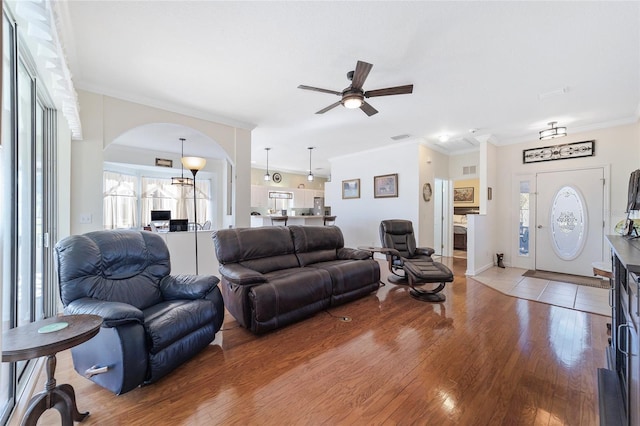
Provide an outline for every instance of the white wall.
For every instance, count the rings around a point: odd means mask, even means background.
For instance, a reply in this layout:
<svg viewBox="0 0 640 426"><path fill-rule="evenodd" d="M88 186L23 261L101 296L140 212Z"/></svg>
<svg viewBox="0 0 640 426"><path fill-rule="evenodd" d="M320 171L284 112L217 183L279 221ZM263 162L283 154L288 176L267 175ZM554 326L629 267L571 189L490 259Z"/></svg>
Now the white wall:
<svg viewBox="0 0 640 426"><path fill-rule="evenodd" d="M124 132L139 126L154 123L173 123L182 125L198 130L220 145L225 151L234 169L232 186L235 190L232 201L232 215L222 215L222 226L250 226L250 156L251 134L249 130L236 128L167 111L84 91L78 91L84 140L73 142L71 150L71 203L70 216L71 220L70 233L77 234L102 229L103 218L102 203L102 165L105 157L104 150L111 142ZM81 214L89 214L92 218L92 224L80 224L79 219ZM223 199L222 205L226 204L226 190L219 195Z"/></svg>
<svg viewBox="0 0 640 426"><path fill-rule="evenodd" d="M413 222L418 246L430 246L433 242L433 202L425 203L422 199L422 184L428 180L433 184L433 177L449 167L446 157L420 145L417 140L405 143L331 159L331 182L325 183L325 204L332 206L332 214L337 215L337 222L344 234L346 247L355 247L362 245L380 246L379 225L383 219L405 219ZM374 198L373 184L375 176L398 173L398 198ZM360 179L360 199L342 199L342 180ZM431 164L427 164L427 157L431 157Z"/></svg>
<svg viewBox="0 0 640 426"><path fill-rule="evenodd" d="M624 210L626 205L629 174L640 167L640 123L635 123L616 127L572 134L560 139L545 141L536 140L526 143L498 147L495 169L499 176L493 191L494 200L497 202L495 211L496 223L493 233L497 236L497 249L505 252L505 265L517 264L517 227L515 211L519 208L514 193L518 180L524 175L535 176L536 172L566 170L600 166L607 166L611 170L605 194L609 198L605 201L611 208L605 212L606 229L604 235L612 233L616 223L626 217ZM589 140L595 140L595 156L572 159L523 164L522 153L524 149L536 148ZM532 232L529 238L534 238Z"/></svg>
<svg viewBox="0 0 640 426"><path fill-rule="evenodd" d="M453 180L464 179L473 179L478 177L479 167L480 162L479 151L476 152L454 155L449 156L449 171L450 173L448 177ZM462 169L466 166L476 166L476 173L464 175Z"/></svg>

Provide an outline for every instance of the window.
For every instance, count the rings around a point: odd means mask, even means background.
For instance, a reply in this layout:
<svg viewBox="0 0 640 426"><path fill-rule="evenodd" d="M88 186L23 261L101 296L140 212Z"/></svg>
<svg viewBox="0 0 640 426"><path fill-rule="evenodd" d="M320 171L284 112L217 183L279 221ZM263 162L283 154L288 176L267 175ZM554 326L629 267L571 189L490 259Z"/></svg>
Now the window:
<svg viewBox="0 0 640 426"><path fill-rule="evenodd" d="M134 228L138 226L138 200L137 191L138 181L137 177L123 174L104 171L104 198L103 203L104 229Z"/></svg>
<svg viewBox="0 0 640 426"><path fill-rule="evenodd" d="M530 194L529 181L520 181L519 214L519 255L524 256L529 256L529 233L530 211Z"/></svg>
<svg viewBox="0 0 640 426"><path fill-rule="evenodd" d="M105 229L128 228L133 228L145 226L151 222L151 210L170 210L172 219L185 219L194 217L193 211L194 207L193 186L171 185L171 177L153 177L128 175L120 172L104 171L104 225ZM196 193L197 223L202 224L207 220L211 220L210 195L211 181L206 179L198 179L196 183ZM139 196L136 188L140 187Z"/></svg>

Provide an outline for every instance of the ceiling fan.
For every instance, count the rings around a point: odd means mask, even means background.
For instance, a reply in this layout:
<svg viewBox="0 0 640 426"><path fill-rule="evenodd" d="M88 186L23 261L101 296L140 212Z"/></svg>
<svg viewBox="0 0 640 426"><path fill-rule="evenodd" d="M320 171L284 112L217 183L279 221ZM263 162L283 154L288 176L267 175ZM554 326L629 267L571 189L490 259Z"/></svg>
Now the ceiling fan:
<svg viewBox="0 0 640 426"><path fill-rule="evenodd" d="M355 70L347 73L347 78L351 81L351 85L341 92L325 89L303 85L299 85L297 88L338 95L342 99L320 110L315 114L322 114L332 109L341 104L349 109L359 108L369 116L371 116L379 112L364 100L366 98L391 95L408 94L412 93L413 89L413 85L407 85L387 88L367 91L364 91L362 87L373 65L362 61L358 61Z"/></svg>

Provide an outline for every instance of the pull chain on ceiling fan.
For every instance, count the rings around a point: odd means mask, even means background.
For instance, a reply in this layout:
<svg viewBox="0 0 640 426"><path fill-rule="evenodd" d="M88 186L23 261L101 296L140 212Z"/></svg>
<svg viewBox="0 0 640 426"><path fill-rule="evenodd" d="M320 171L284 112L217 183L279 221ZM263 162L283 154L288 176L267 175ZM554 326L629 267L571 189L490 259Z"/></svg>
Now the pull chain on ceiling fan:
<svg viewBox="0 0 640 426"><path fill-rule="evenodd" d="M359 108L369 116L375 115L378 111L365 101L365 98L404 94L410 94L413 90L413 84L368 91L364 91L362 87L373 65L362 61L357 61L355 70L347 73L347 78L351 81L351 85L341 92L304 85L299 85L298 88L341 96L341 100L334 103L320 110L315 114L322 114L332 109L341 104L345 107L350 109Z"/></svg>

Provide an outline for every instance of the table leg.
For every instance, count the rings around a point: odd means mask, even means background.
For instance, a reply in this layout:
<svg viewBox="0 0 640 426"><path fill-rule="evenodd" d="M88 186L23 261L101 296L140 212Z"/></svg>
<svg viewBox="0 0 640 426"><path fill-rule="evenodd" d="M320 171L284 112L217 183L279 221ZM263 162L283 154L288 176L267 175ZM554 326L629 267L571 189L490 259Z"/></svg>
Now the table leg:
<svg viewBox="0 0 640 426"><path fill-rule="evenodd" d="M45 389L33 397L29 403L26 414L20 425L27 426L35 426L39 418L47 409L54 408L60 413L63 426L73 426L74 421L83 421L89 414L90 412L80 413L77 409L75 393L71 385L65 384L57 386L54 376L56 364L56 359L55 354L47 356L46 370L47 372L47 381L45 385Z"/></svg>

